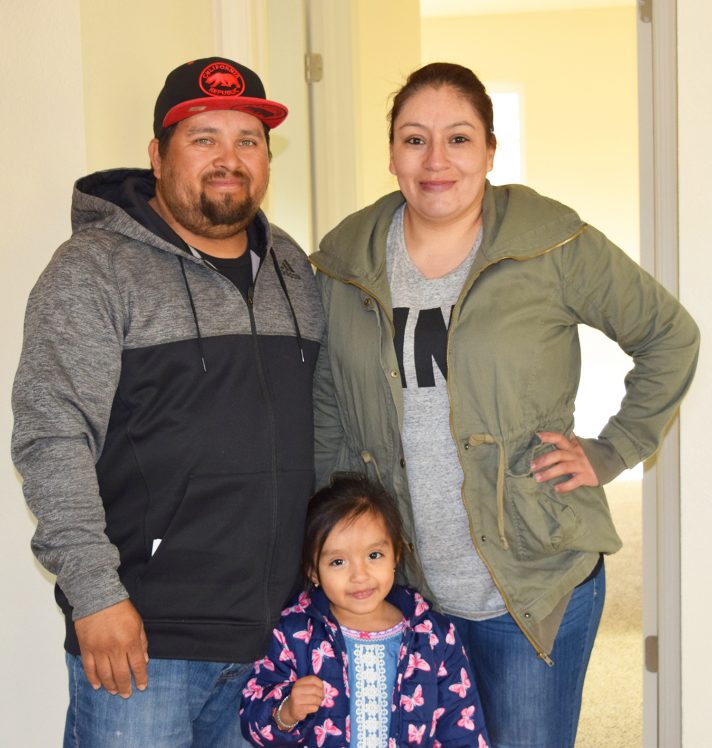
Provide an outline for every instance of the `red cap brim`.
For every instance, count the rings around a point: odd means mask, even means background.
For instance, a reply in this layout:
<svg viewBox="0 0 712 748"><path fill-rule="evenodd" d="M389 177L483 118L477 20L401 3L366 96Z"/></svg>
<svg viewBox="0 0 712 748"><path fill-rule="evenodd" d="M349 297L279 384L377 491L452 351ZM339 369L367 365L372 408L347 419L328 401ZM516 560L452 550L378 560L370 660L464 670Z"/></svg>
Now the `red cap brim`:
<svg viewBox="0 0 712 748"><path fill-rule="evenodd" d="M284 105L266 99L241 96L227 96L225 97L203 97L182 102L169 110L163 119L162 126L166 128L182 120L206 111L225 110L241 111L256 117L271 129L282 123L287 116L289 110Z"/></svg>

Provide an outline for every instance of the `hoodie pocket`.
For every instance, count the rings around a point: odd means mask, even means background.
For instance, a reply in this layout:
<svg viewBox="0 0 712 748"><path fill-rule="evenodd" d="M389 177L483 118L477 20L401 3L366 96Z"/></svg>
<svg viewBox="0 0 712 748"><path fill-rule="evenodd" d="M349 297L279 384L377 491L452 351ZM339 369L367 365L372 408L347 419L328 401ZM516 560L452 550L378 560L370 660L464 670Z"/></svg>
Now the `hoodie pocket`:
<svg viewBox="0 0 712 748"><path fill-rule="evenodd" d="M274 529L273 481L269 473L191 475L185 493L158 546L138 580L137 598L141 612L146 619L232 620L238 623L250 623L245 614L249 611L251 620L259 619L264 607L264 588Z"/></svg>

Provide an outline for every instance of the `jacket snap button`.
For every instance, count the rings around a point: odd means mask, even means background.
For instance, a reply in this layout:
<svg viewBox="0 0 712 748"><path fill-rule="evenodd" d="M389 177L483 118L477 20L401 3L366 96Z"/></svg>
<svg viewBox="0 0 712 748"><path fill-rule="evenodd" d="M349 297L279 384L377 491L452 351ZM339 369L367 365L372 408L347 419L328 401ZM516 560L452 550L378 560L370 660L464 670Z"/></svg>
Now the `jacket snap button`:
<svg viewBox="0 0 712 748"><path fill-rule="evenodd" d="M464 448L465 450L469 450L470 446L470 444L469 443L465 443Z"/></svg>
<svg viewBox="0 0 712 748"><path fill-rule="evenodd" d="M486 535L482 535L481 538L481 540L483 543L487 542L487 537Z"/></svg>
<svg viewBox="0 0 712 748"><path fill-rule="evenodd" d="M405 458L401 458L400 461L400 466L403 468L405 468L406 464L406 462Z"/></svg>
<svg viewBox="0 0 712 748"><path fill-rule="evenodd" d="M525 613L524 616L525 619L527 619L531 618L531 614L529 613Z"/></svg>
<svg viewBox="0 0 712 748"><path fill-rule="evenodd" d="M370 297L366 297L363 299L363 303L365 307L370 307L372 303L372 299Z"/></svg>
<svg viewBox="0 0 712 748"><path fill-rule="evenodd" d="M395 379L399 377L399 374L398 370L394 369L392 371L391 369L390 376Z"/></svg>

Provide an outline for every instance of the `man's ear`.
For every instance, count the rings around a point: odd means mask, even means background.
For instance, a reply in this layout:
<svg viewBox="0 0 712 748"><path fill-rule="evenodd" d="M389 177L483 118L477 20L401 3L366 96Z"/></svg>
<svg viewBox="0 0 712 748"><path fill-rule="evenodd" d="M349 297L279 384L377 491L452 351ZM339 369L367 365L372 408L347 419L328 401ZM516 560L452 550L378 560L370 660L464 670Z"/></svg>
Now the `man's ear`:
<svg viewBox="0 0 712 748"><path fill-rule="evenodd" d="M161 158L159 150L159 141L155 138L149 142L148 149L148 153L153 174L156 179L160 179L161 163Z"/></svg>

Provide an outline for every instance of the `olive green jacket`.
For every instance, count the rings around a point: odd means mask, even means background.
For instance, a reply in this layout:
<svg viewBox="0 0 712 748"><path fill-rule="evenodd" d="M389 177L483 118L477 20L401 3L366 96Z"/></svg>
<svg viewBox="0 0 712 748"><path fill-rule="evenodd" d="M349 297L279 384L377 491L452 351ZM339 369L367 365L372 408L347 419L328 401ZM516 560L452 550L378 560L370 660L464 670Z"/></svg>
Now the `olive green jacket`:
<svg viewBox="0 0 712 748"><path fill-rule="evenodd" d="M580 372L579 323L600 329L634 359L620 410L608 421L599 438L584 447L601 482L652 455L691 380L698 352L698 329L682 305L598 231L582 222L574 211L523 186L492 187L488 184L484 196L482 244L450 318L447 356L451 427L464 475L462 493L474 545L490 571L509 610L542 658L547 661L569 592L590 573L601 553L613 553L621 547L602 487L583 487L559 496L551 483L540 485L529 475L532 458L552 446L540 443L537 431L572 432ZM311 256L322 293L329 335L316 371L315 396L317 480L324 484L335 470L368 471L398 497L408 541L415 537L401 436L403 399L394 342L392 306L386 270L386 238L393 214L404 200L398 191L345 219L323 239L320 250ZM407 580L433 599L420 571L416 547L405 562Z"/></svg>

